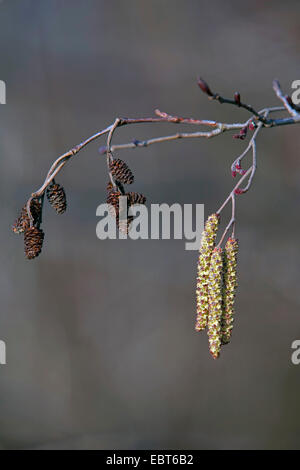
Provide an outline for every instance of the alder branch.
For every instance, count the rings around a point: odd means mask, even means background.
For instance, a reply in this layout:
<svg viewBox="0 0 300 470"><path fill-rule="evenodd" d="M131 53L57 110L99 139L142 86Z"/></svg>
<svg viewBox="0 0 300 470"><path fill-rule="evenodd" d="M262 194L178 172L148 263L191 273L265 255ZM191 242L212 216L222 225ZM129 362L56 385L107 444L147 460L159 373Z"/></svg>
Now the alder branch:
<svg viewBox="0 0 300 470"><path fill-rule="evenodd" d="M210 99L245 109L251 115L243 122L230 123L189 117L181 117L156 109L155 117L137 118L116 118L112 124L96 133L56 159L51 166L41 187L31 195L12 228L15 233L24 233L24 251L27 259L34 259L40 254L45 234L41 228L43 204L45 193L49 202L59 215L66 211L67 203L64 188L54 180L67 163L90 143L103 136L106 136L106 144L99 149L101 155L105 155L109 182L107 186L107 200L108 208L113 210L119 232L128 233L133 219L128 208L137 204L145 204L146 199L143 194L134 192L125 192L125 185L131 184L134 179L133 173L124 161L115 157L115 150L146 147L158 143L182 139L201 138L212 138L227 132L233 132L232 137L243 141L248 139L244 149L234 160L231 166L231 176L238 179L219 209L208 217L202 237L198 261L196 291L197 306L196 331L200 331L207 326L210 352L215 359L219 357L221 345L225 345L230 341L234 315L234 299L237 282L237 263L238 241L235 237L236 225L236 207L237 197L245 193L252 187L257 167L257 136L265 129L300 123L300 108L294 104L289 96L284 94L277 79L273 81L273 90L283 105L274 107L265 107L258 111L254 107L243 102L240 93L234 92L233 99L225 98L217 93L213 93L208 85L203 79L198 79L198 86ZM134 140L128 143L111 144L118 129L123 126L143 123L163 123L192 126L200 126L200 130L191 132L180 132L144 140ZM221 211L231 202L231 216L215 249L215 244ZM242 164L248 155L252 155L251 161L244 170ZM125 212L121 210L120 199L121 195L125 196ZM285 113L282 117L269 117L277 113ZM228 235L232 229L230 238Z"/></svg>
<svg viewBox="0 0 300 470"><path fill-rule="evenodd" d="M243 108L250 112L254 116L260 121L266 123L266 119L262 116L260 112L256 111L251 105L246 104L241 101L241 97L239 92L234 92L234 99L229 99L224 97L217 93L213 93L208 85L204 79L198 77L198 85L201 90L206 94L207 94L209 99L218 101L221 104L225 104L223 103L229 104Z"/></svg>
<svg viewBox="0 0 300 470"><path fill-rule="evenodd" d="M147 147L153 144L166 142L179 139L200 138L211 138L221 134L227 131L237 130L241 130L248 126L251 121L253 120L254 116L242 123L224 123L213 121L206 121L211 124L206 124L216 128L212 131L204 132L184 133L182 132L170 135L143 140L134 139L130 142L122 144L115 144L111 146L111 151L126 149L132 149L136 148ZM277 119L273 119L267 120L264 124L263 128L276 127L287 125L296 124L298 121L293 118L279 118ZM172 120L167 120L167 122L178 123L198 124L201 122L194 119L180 118L175 119L182 119L182 121ZM265 108L258 112L263 113L268 109L269 113L284 111L286 107L274 107L270 108ZM98 149L100 154L105 154L107 150L107 146L102 146ZM166 121L163 120L159 122Z"/></svg>
<svg viewBox="0 0 300 470"><path fill-rule="evenodd" d="M278 80L274 80L273 87L277 96L282 102L284 107L268 107L256 112L255 108L242 102L240 94L236 92L233 99L225 98L217 93L213 93L203 79L199 79L198 84L202 91L207 94L209 99L243 108L251 113L251 117L244 122L227 123L210 120L190 118L175 116L159 110L155 110L156 117L138 118L117 118L114 123L94 134L57 158L51 166L41 187L36 191L32 193L26 204L31 226L34 222L31 212L31 202L33 198L41 198L49 185L65 165L69 161L90 143L107 134L107 144L99 149L101 154L106 154L109 175L111 182L115 187L115 182L109 170L109 163L113 157L113 152L116 150L145 147L158 143L182 139L201 138L212 138L229 131L240 131L232 137L245 140L248 130L255 131L244 152L233 162L232 173L240 173L242 177L234 189L238 189L245 176L250 174L247 186L241 192L245 192L250 188L256 168L256 146L255 142L256 132L264 128L270 128L300 123L300 115L283 94ZM143 140L134 140L128 143L111 145L111 141L116 130L120 127L140 123L165 123L201 126L211 128L212 130L193 132L178 132L174 134ZM253 153L253 163L246 173L240 167L240 163L251 148ZM290 116L276 119L268 118L269 113L287 111ZM233 198L229 195L229 200Z"/></svg>

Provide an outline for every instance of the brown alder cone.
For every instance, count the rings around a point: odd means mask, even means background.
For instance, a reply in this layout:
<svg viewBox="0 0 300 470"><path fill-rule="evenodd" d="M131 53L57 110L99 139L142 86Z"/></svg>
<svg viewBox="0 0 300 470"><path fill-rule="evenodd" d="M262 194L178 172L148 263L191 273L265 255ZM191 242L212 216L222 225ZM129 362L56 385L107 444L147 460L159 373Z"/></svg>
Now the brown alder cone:
<svg viewBox="0 0 300 470"><path fill-rule="evenodd" d="M113 206L114 210L111 210L110 212L112 216L118 215L119 211L119 197L122 196L121 192L117 190L111 190L107 196L106 202L111 206Z"/></svg>
<svg viewBox="0 0 300 470"><path fill-rule="evenodd" d="M114 187L111 181L110 180L107 184L106 188L108 193L114 189Z"/></svg>
<svg viewBox="0 0 300 470"><path fill-rule="evenodd" d="M114 178L118 181L125 184L132 184L134 180L134 177L132 172L124 161L120 159L116 159L109 162L109 169Z"/></svg>
<svg viewBox="0 0 300 470"><path fill-rule="evenodd" d="M130 205L141 204L145 204L146 202L146 198L143 194L134 192L128 192L130 193L126 193L126 194L128 198L128 204Z"/></svg>
<svg viewBox="0 0 300 470"><path fill-rule="evenodd" d="M64 189L61 185L52 182L47 188L46 194L49 202L50 204L55 210L58 214L63 214L66 210L67 204L66 197Z"/></svg>
<svg viewBox="0 0 300 470"><path fill-rule="evenodd" d="M27 211L27 204L25 204L21 211L20 215L19 216L16 220L12 227L12 229L15 233L19 234L23 233L26 229L30 227L30 220ZM32 199L30 207L34 225L38 225L41 214L41 202L37 199Z"/></svg>
<svg viewBox="0 0 300 470"><path fill-rule="evenodd" d="M24 237L24 247L25 255L27 259L33 259L39 255L42 249L42 246L44 238L44 231L36 227L30 227L25 230Z"/></svg>

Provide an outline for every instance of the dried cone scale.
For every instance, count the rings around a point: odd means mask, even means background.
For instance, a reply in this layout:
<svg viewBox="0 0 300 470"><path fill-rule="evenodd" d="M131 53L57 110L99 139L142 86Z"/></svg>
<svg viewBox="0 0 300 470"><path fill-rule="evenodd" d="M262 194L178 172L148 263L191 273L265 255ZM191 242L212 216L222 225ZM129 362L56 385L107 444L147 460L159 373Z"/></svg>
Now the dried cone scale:
<svg viewBox="0 0 300 470"><path fill-rule="evenodd" d="M113 206L114 210L110 207L110 214L113 216L118 216L119 212L119 200L120 196L122 196L121 192L118 190L111 190L108 194L106 201L110 206Z"/></svg>
<svg viewBox="0 0 300 470"><path fill-rule="evenodd" d="M146 197L142 194L134 192L130 192L126 194L128 198L128 203L129 205L142 204L142 205L146 203Z"/></svg>
<svg viewBox="0 0 300 470"><path fill-rule="evenodd" d="M30 227L30 220L27 211L27 203L22 209L20 215L17 219L12 227L12 229L15 233L19 234L23 233L26 229ZM39 199L32 199L30 207L31 211L31 214L33 218L33 225L38 225L41 214L41 203Z"/></svg>
<svg viewBox="0 0 300 470"><path fill-rule="evenodd" d="M221 327L222 305L223 270L223 257L221 248L214 248L211 258L211 262L209 272L208 299L209 297L209 309L207 330L209 341L209 349L212 356L216 359L219 355L221 347Z"/></svg>
<svg viewBox="0 0 300 470"><path fill-rule="evenodd" d="M63 214L66 210L67 205L65 192L63 187L53 181L52 181L48 187L46 193L48 200L50 204L55 210L58 214Z"/></svg>
<svg viewBox="0 0 300 470"><path fill-rule="evenodd" d="M197 272L197 285L196 289L197 311L195 330L198 331L205 329L207 323L208 313L208 280L210 263L211 257L215 244L216 237L219 224L219 217L216 213L209 216L206 222L204 231L202 235L201 244L198 261Z"/></svg>
<svg viewBox="0 0 300 470"><path fill-rule="evenodd" d="M114 188L113 184L110 180L107 184L106 188L108 193L114 189Z"/></svg>
<svg viewBox="0 0 300 470"><path fill-rule="evenodd" d="M134 180L134 176L133 176L132 172L124 161L120 159L114 159L116 160L111 160L109 164L109 169L115 180L125 184L132 184Z"/></svg>
<svg viewBox="0 0 300 470"><path fill-rule="evenodd" d="M223 294L223 309L221 326L222 328L222 344L227 344L230 342L234 319L234 308L235 292L237 285L237 263L238 243L238 239L229 238L225 246L224 259L224 271Z"/></svg>
<svg viewBox="0 0 300 470"><path fill-rule="evenodd" d="M24 237L24 247L25 255L27 259L32 259L36 257L40 254L41 251L44 238L44 234L43 230L33 226L33 227L28 228L25 230Z"/></svg>

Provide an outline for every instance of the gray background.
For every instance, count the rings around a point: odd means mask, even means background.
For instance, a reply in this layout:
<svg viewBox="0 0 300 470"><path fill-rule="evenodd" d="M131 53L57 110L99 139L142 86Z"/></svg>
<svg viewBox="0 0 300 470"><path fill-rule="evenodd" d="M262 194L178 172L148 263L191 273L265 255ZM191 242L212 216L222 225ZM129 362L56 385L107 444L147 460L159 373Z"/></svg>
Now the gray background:
<svg viewBox="0 0 300 470"><path fill-rule="evenodd" d="M209 356L206 333L194 333L195 304L194 295L197 252L184 250L184 241L101 241L96 238L96 207L105 200L106 166L96 150L105 140L91 144L65 167L58 180L68 192L68 212L59 218L46 204L43 225L46 235L42 256L32 262L24 259L22 238L11 233L10 226L29 194L39 187L53 159L83 139L112 122L116 116L151 116L156 107L174 114L229 121L246 119L248 112L209 102L196 86L196 76L202 74L215 90L230 97L238 89L246 101L258 107L278 104L270 83L277 76L288 93L293 80L300 79L299 1L187 1L5 0L0 3L0 38L1 78L7 85L7 104L0 107L1 190L1 301L0 336L7 344L7 365L0 367L0 444L2 448L99 449L173 448L182 449L299 448L300 368L291 363L291 341L300 339L299 252L300 219L299 214L300 138L297 126L266 130L258 138L258 171L251 191L237 200L237 233L240 243L237 315L232 342L216 362ZM135 190L144 192L150 202L205 203L206 215L216 210L232 187L229 165L246 144L227 134L212 140L179 141L120 153L136 174ZM116 134L115 143L179 131L173 124L127 126Z"/></svg>

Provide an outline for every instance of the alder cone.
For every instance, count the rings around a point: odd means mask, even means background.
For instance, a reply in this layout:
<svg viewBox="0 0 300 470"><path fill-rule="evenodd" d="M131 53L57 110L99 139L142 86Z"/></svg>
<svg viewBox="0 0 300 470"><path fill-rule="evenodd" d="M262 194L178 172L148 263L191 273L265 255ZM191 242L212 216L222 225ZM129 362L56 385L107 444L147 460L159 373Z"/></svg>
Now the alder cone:
<svg viewBox="0 0 300 470"><path fill-rule="evenodd" d="M19 216L16 220L12 227L13 232L19 234L23 233L26 229L30 227L30 220L27 211L27 204L25 204L21 211L20 215ZM30 207L34 225L38 225L40 220L41 214L41 210L42 206L40 201L37 199L32 199Z"/></svg>
<svg viewBox="0 0 300 470"><path fill-rule="evenodd" d="M25 230L24 237L24 245L25 255L27 259L33 259L39 255L42 249L43 242L44 238L44 231L36 227L30 227Z"/></svg>
<svg viewBox="0 0 300 470"><path fill-rule="evenodd" d="M58 214L63 214L66 210L67 205L65 192L63 187L56 183L51 183L48 187L46 192L48 200L50 204L55 210Z"/></svg>
<svg viewBox="0 0 300 470"><path fill-rule="evenodd" d="M107 197L107 204L109 204L117 208L119 204L119 197L121 196L121 192L117 190L113 190L111 191L110 191Z"/></svg>
<svg viewBox="0 0 300 470"><path fill-rule="evenodd" d="M106 188L108 193L114 189L114 187L111 181L110 180L107 184Z"/></svg>
<svg viewBox="0 0 300 470"><path fill-rule="evenodd" d="M112 160L109 164L109 168L111 173L116 180L122 183L127 184L132 184L134 180L134 177L132 172L124 161L120 159L115 159L117 160Z"/></svg>
<svg viewBox="0 0 300 470"><path fill-rule="evenodd" d="M128 198L128 204L130 205L141 204L145 204L146 202L146 198L143 194L134 192L130 192L126 194Z"/></svg>
<svg viewBox="0 0 300 470"><path fill-rule="evenodd" d="M119 211L119 197L122 195L120 191L116 190L111 190L108 195L106 200L107 204L111 205L116 210L110 210L110 214L113 216L114 216L118 215Z"/></svg>

